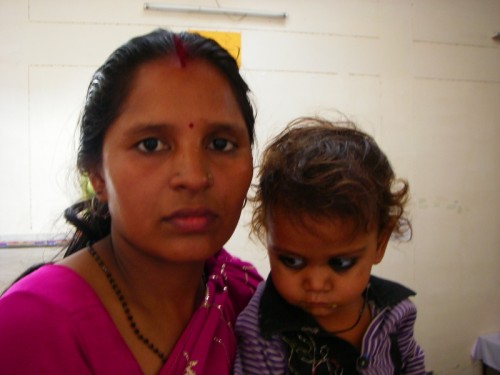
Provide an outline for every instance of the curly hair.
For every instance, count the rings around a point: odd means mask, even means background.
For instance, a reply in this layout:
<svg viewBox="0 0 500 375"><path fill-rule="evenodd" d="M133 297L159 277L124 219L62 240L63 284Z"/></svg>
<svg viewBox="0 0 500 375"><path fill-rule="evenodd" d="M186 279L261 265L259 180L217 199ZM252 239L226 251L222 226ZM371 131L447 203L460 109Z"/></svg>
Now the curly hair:
<svg viewBox="0 0 500 375"><path fill-rule="evenodd" d="M263 153L258 176L259 181L254 187L255 193L251 200L255 207L251 224L251 232L264 243L268 229L267 220L275 208L282 210L293 220L300 220L303 215L315 218L335 218L350 220L354 223L353 231L358 234L361 230L368 231L374 225L378 225L378 231L391 230L393 234L400 237L404 234L411 233L411 226L405 211L405 206L408 200L409 186L406 180L397 178L389 161L372 137L358 129L355 124L349 121L332 122L318 117L301 117L289 123L282 133L273 138Z"/></svg>

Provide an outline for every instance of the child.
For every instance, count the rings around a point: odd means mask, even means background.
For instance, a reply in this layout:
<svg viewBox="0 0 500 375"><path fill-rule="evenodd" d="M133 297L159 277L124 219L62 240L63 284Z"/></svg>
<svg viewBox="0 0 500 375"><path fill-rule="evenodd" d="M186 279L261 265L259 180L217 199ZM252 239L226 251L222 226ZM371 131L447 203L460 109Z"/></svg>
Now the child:
<svg viewBox="0 0 500 375"><path fill-rule="evenodd" d="M237 320L236 329L239 345L236 367L237 374L388 374L424 374L424 354L413 338L413 327L416 316L415 305L407 298L416 294L402 285L370 275L372 266L381 262L391 234L401 235L412 228L403 213L408 193L408 182L396 179L388 159L370 136L358 130L350 123L332 123L320 118L300 118L291 123L284 132L274 139L264 153L255 198L256 208L252 221L252 231L262 240L266 239L271 268L270 277L259 285L257 292Z"/></svg>

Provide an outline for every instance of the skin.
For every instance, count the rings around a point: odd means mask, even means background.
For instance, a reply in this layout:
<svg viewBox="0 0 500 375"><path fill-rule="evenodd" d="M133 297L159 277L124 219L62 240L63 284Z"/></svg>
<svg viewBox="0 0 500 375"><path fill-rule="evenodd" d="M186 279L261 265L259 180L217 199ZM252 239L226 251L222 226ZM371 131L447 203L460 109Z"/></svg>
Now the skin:
<svg viewBox="0 0 500 375"><path fill-rule="evenodd" d="M101 192L99 199L108 203L113 221L114 240L138 247L152 256L171 261L204 261L225 243L235 229L252 175L252 161L250 144L245 123L229 87L222 76L204 61L193 61L180 70L176 63L160 60L148 64L139 69L136 82L126 102L122 113L106 133L103 150L103 164L91 181Z"/></svg>
<svg viewBox="0 0 500 375"><path fill-rule="evenodd" d="M362 294L367 286L372 266L379 263L383 258L390 234L388 231L380 233L375 229L352 235L352 224L343 220L327 218L317 219L307 216L301 217L297 220L291 220L290 215L278 209L268 216L268 250L271 268L271 276L276 289L287 302L306 311L316 320L321 327L330 332L342 330L352 326L356 321L364 302ZM360 348L362 337L371 319L369 309L365 309L360 322L354 329L338 335Z"/></svg>
<svg viewBox="0 0 500 375"><path fill-rule="evenodd" d="M110 270L122 290L141 331L166 353L169 353L203 296L202 275L205 261L224 245L236 227L252 176L253 168L251 147L247 128L231 89L223 76L209 64L201 60L190 60L184 67L175 59L159 59L144 64L138 68L129 94L118 117L111 125L104 138L102 164L90 171L90 178L99 200L108 203L112 220L111 235L93 246ZM101 271L85 250L63 260L64 264L81 274L96 291L115 323L122 336L146 374L156 374L162 362L135 337L115 296Z"/></svg>

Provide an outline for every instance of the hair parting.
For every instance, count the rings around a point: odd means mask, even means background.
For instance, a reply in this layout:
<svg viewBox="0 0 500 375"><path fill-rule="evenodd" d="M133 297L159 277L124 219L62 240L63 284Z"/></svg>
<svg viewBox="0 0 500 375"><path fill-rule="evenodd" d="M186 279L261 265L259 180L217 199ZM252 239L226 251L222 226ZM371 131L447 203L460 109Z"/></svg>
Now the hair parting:
<svg viewBox="0 0 500 375"><path fill-rule="evenodd" d="M181 67L185 67L186 65L186 58L187 60L186 51L184 45L181 39L176 35L174 35L174 41L176 53L181 65Z"/></svg>

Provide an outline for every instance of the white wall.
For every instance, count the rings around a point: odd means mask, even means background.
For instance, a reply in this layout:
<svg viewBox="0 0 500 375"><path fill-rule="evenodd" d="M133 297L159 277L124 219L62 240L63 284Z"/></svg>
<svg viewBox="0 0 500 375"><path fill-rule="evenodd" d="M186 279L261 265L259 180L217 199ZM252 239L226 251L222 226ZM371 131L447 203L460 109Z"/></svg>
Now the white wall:
<svg viewBox="0 0 500 375"><path fill-rule="evenodd" d="M174 1L178 4L251 8L286 11L289 16L286 22L222 16L196 16L143 11L143 1L95 0L0 0L0 237L65 231L59 219L63 209L77 197L73 171L76 132L75 125L90 76L113 49L129 38L160 26L179 30L188 28L242 32L242 71L254 93L258 110L257 129L259 148L294 116L341 110L374 135L393 162L397 172L411 182L414 238L409 244L392 244L382 264L374 272L400 281L417 290L416 304L420 310L415 334L427 354L428 368L438 374L478 374L480 368L469 360L469 350L480 333L500 331L500 215L500 171L500 44L490 37L500 30L500 2L496 0L288 0L249 1L237 0ZM0 250L0 289L30 262L47 257L47 250ZM269 270L264 249L247 239L247 210L237 231L227 246L232 252L255 263L264 275Z"/></svg>

